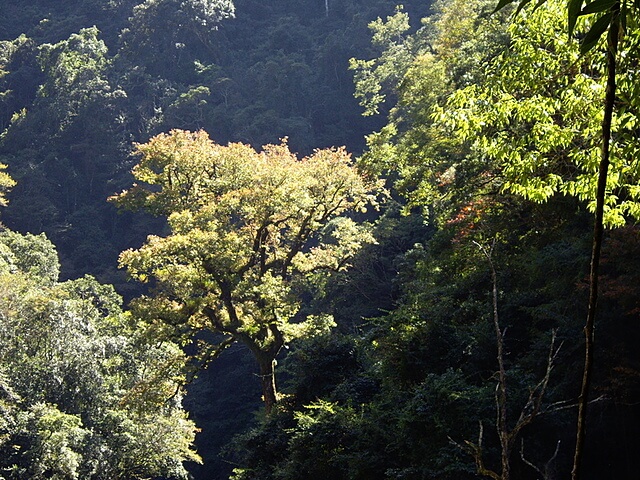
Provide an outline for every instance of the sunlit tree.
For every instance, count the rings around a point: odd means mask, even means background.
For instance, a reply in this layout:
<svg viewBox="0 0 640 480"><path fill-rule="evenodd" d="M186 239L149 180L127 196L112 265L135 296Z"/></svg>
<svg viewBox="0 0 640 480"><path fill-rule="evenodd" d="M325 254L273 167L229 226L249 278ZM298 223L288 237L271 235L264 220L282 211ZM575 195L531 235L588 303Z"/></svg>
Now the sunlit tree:
<svg viewBox="0 0 640 480"><path fill-rule="evenodd" d="M171 131L136 147L141 160L132 172L139 183L113 199L119 206L145 210L168 218L170 232L166 237L150 236L141 249L124 251L119 259L133 277L143 281L153 278L159 283L154 296L137 300L137 307L151 320L157 319L188 335L205 329L219 333L218 342L205 348L212 357L232 343L239 342L247 346L258 362L266 411L270 412L277 400L274 372L275 360L285 344L295 338L327 329L333 323L328 316L305 316L300 296L307 284L319 279L326 272L345 269L351 256L365 243L373 240L366 227L355 222L344 214L361 210L374 201L378 183L360 174L343 149L324 149L300 161L284 144L265 146L261 153L244 144L217 145L203 132Z"/></svg>

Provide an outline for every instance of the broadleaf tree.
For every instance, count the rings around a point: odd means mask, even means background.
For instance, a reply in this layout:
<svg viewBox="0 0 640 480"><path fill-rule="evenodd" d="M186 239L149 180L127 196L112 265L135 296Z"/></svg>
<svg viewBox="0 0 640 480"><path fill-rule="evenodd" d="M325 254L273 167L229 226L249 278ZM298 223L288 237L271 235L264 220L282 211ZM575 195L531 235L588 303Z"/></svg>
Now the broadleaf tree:
<svg viewBox="0 0 640 480"><path fill-rule="evenodd" d="M112 198L120 207L144 210L167 217L170 231L166 237L150 236L141 248L122 252L120 261L132 277L142 281L153 278L156 282L155 294L137 299L135 305L139 312L176 335L190 337L199 331L212 331L221 335L203 347L204 356L211 358L233 343L240 342L249 349L259 364L265 410L271 412L277 400L274 366L281 349L293 339L327 329L332 323L331 317L306 315L300 296L310 284L321 279L325 273L346 268L350 257L365 243L374 241L365 223L359 224L345 214L364 210L376 200L379 183L359 173L344 149L323 149L300 161L285 144L265 146L261 153L244 144L216 145L203 130L195 133L176 130L155 137L136 148L141 160L132 172L139 184Z"/></svg>
<svg viewBox="0 0 640 480"><path fill-rule="evenodd" d="M128 315L121 310L121 299L110 286L101 284L91 277L57 282L58 260L54 247L44 236L2 231L0 237L0 437L0 478L17 479L100 479L161 477L166 478L188 478L183 461L201 461L192 447L197 430L181 407L180 377L183 354L178 346L169 342L157 342L142 329L134 328Z"/></svg>

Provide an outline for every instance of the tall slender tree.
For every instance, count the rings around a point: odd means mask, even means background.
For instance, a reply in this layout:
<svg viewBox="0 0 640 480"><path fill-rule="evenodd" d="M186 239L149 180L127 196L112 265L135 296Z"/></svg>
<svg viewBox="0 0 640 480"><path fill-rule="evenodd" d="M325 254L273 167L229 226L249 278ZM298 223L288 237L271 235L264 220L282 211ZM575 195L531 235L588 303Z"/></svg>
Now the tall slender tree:
<svg viewBox="0 0 640 480"><path fill-rule="evenodd" d="M577 434L572 475L573 480L581 479L581 469L586 431L586 413L593 370L594 329L598 302L598 279L604 227L604 215L610 163L610 150L612 131L612 119L615 107L618 49L619 39L625 32L628 21L636 19L640 5L639 0L567 0L568 32L571 36L580 17L596 17L581 41L581 51L585 53L593 49L598 43L601 37L606 35L606 92L604 97L600 157L595 204L591 260L590 264L588 313L584 328L585 342L585 357L583 375L578 402ZM496 7L496 11L509 4L518 3L516 14L531 0L501 0ZM547 0L541 0L537 5L541 5Z"/></svg>

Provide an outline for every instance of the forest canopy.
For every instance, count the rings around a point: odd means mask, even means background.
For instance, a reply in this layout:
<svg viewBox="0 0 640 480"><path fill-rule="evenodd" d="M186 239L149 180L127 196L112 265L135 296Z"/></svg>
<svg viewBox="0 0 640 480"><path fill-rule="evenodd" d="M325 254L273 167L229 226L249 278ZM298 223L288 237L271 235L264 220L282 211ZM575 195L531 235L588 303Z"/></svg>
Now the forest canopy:
<svg viewBox="0 0 640 480"><path fill-rule="evenodd" d="M0 405L0 479L229 478L235 480L362 479L636 479L634 452L639 438L640 364L638 359L639 267L639 2L635 0L450 0L393 2L389 0L145 0L25 2L0 1Z"/></svg>

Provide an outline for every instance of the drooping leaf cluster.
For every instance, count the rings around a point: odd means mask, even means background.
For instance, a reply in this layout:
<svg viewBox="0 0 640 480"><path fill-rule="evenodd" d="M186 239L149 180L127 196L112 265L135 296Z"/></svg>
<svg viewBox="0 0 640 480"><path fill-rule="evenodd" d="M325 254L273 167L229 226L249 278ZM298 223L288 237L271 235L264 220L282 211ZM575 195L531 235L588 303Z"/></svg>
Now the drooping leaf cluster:
<svg viewBox="0 0 640 480"><path fill-rule="evenodd" d="M490 73L484 85L475 85L457 91L436 114L438 123L446 126L451 134L470 144L472 149L497 164L496 177L500 189L537 201L545 201L557 193L574 196L588 203L591 210L595 208L596 174L600 150L600 135L605 79L604 69L595 52L581 56L576 42L562 36L566 24L557 5L550 4L535 11L526 23L517 21L511 28L511 47L490 66ZM612 174L608 176L605 222L607 226L623 226L627 219L638 217L636 152L638 147L634 132L637 106L632 93L635 87L623 80L618 92L624 103L614 117L611 162ZM626 58L635 47L635 41L626 42L621 57ZM623 79L630 74L623 59L621 68ZM549 45L550 33L556 40ZM540 83L540 76L548 80Z"/></svg>

